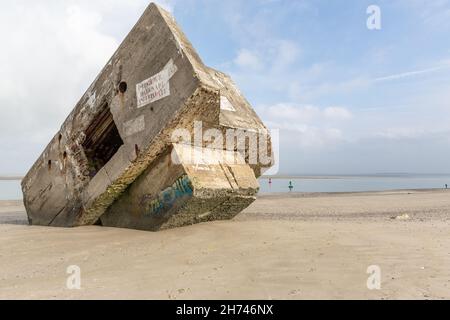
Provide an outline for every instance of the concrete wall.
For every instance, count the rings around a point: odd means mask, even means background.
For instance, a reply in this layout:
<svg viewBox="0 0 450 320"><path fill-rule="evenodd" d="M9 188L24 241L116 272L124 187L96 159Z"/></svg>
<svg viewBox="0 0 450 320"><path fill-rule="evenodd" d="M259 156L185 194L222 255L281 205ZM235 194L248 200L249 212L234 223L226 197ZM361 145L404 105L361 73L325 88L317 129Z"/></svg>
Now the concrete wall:
<svg viewBox="0 0 450 320"><path fill-rule="evenodd" d="M148 167L154 167L164 159L163 155L172 147L171 134L175 128L192 128L193 121L203 121L206 126L228 128L244 128L258 130L265 128L251 107L228 76L205 66L171 15L152 3L99 75L80 100L61 128L36 162L22 182L25 204L31 224L66 227L96 223L107 210ZM97 172L92 173L92 162L85 149L86 140L90 138L89 129L98 127L96 122L106 107L111 113L117 130L123 143L111 159ZM162 188L180 178L175 167L173 173L158 172L158 187ZM225 108L223 100L227 101Z"/></svg>

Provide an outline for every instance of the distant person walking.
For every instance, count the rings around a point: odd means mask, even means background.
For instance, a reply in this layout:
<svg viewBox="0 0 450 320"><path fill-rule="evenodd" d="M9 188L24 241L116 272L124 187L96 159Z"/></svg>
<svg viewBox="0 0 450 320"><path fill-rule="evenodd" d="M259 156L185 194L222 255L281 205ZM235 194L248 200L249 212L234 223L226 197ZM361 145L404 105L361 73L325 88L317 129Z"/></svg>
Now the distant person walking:
<svg viewBox="0 0 450 320"><path fill-rule="evenodd" d="M273 179L269 178L269 183L268 181L269 185L269 188L273 187L272 186L272 180Z"/></svg>
<svg viewBox="0 0 450 320"><path fill-rule="evenodd" d="M448 184L445 184L445 189L448 189Z"/></svg>
<svg viewBox="0 0 450 320"><path fill-rule="evenodd" d="M292 181L290 181L289 184L289 192L293 192L292 191L294 187Z"/></svg>

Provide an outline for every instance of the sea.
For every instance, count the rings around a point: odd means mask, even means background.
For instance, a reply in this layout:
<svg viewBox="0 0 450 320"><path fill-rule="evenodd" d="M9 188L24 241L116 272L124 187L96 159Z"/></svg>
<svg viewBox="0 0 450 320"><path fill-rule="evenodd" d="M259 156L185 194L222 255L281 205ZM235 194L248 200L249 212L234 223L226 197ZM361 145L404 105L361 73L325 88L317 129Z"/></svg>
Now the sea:
<svg viewBox="0 0 450 320"><path fill-rule="evenodd" d="M450 187L450 174L377 174L375 175L310 175L288 176L265 177L259 178L261 194L273 193L304 192L308 193L325 192L353 192L380 191L414 189L444 189L446 184ZM22 200L22 192L19 180L0 180L0 200ZM288 188L291 184L292 189Z"/></svg>
<svg viewBox="0 0 450 320"><path fill-rule="evenodd" d="M22 198L22 192L21 187L20 180L1 180L0 178L0 200L21 200Z"/></svg>
<svg viewBox="0 0 450 320"><path fill-rule="evenodd" d="M260 193L273 193L296 192L316 193L329 192L357 192L380 191L420 189L444 189L446 184L450 187L450 174L377 174L373 175L326 175L293 176L263 177L259 179L260 185Z"/></svg>

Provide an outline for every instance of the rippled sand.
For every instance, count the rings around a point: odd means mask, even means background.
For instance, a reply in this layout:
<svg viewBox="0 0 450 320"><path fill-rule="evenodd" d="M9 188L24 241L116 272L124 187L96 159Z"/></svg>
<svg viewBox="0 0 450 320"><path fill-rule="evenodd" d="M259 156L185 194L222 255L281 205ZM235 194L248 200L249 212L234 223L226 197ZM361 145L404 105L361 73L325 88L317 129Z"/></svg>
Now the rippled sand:
<svg viewBox="0 0 450 320"><path fill-rule="evenodd" d="M27 226L24 209L18 201L0 201L0 298L12 299L27 298L38 299L57 298L70 299L112 298L175 299L344 299L439 299L450 298L450 191L402 191L391 192L348 194L316 194L268 195L260 197L252 206L232 221L210 223L156 233L97 227L66 229ZM66 268L74 264L81 268L81 290L68 290ZM367 268L374 264L381 268L381 290L367 290Z"/></svg>

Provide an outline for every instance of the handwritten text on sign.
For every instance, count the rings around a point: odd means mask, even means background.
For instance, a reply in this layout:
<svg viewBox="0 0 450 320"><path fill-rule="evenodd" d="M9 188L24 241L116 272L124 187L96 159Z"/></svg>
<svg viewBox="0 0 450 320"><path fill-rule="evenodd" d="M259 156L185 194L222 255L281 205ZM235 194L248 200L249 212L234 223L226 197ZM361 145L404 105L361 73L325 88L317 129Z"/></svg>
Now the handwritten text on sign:
<svg viewBox="0 0 450 320"><path fill-rule="evenodd" d="M138 108L143 107L153 102L157 101L170 95L170 85L169 81L172 76L177 72L177 68L172 59L171 58L162 71L148 79L138 84L137 85L137 104Z"/></svg>
<svg viewBox="0 0 450 320"><path fill-rule="evenodd" d="M138 109L148 104L159 100L170 95L169 71L167 69L163 69L162 71L150 78L138 84L137 85L137 95Z"/></svg>

